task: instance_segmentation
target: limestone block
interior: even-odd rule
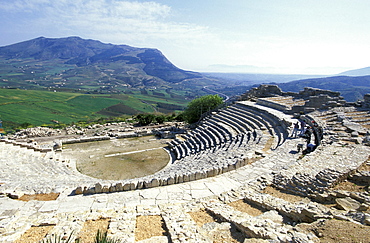
[[[361,124],[354,122],[348,121],[344,120],[346,121],[343,121],[343,126],[347,127],[351,132],[355,131],[359,133],[360,134],[365,135],[367,131],[366,128],[364,128]]]
[[[151,181],[144,181],[143,184],[144,188],[151,188],[152,186]]]
[[[195,180],[203,179],[202,178],[201,172],[197,171],[195,173]]]
[[[108,193],[109,192],[109,188],[110,186],[105,185],[104,187],[103,185],[102,192],[104,193]]]
[[[75,194],[78,195],[83,193],[83,190],[81,186],[77,187],[75,190]]]
[[[185,182],[189,182],[190,180],[189,175],[188,174],[184,174],[183,177],[183,181]]]
[[[163,186],[167,185],[167,178],[160,178],[160,185]]]
[[[211,177],[215,176],[215,169],[213,168],[207,171],[207,177]]]
[[[125,183],[123,186],[123,191],[128,191],[132,188],[129,187],[131,187],[130,183]]]
[[[167,185],[170,185],[175,184],[175,179],[173,177],[169,177],[167,180]]]
[[[231,171],[236,169],[235,164],[233,163],[229,164],[228,165],[228,170]]]
[[[85,187],[83,193],[84,195],[95,194],[96,192],[95,191],[95,187]]]
[[[116,189],[116,186],[114,185],[110,185],[109,187],[109,191],[110,193],[118,191]]]
[[[116,191],[119,192],[123,191],[123,184],[122,183],[118,183],[114,186],[116,187]]]
[[[189,181],[194,181],[195,179],[195,174],[193,173],[192,172],[189,176]]]
[[[223,166],[222,169],[222,173],[225,173],[229,171],[229,166],[227,165],[225,166]]]
[[[351,210],[358,210],[362,204],[357,201],[349,197],[345,197],[347,198],[338,198],[334,201],[336,201],[336,206],[340,209],[348,211]]]
[[[151,180],[151,183],[152,187],[158,187],[159,185],[159,180],[155,178]]]
[[[216,175],[218,175],[222,174],[222,168],[218,167],[219,168],[215,168]]]
[[[237,169],[241,167],[241,160],[237,160],[235,164],[235,169]]]
[[[370,225],[370,215],[369,214],[365,214],[364,218],[364,222],[363,220],[364,224],[369,225]]]
[[[137,182],[136,187],[135,189],[142,189],[143,188],[143,181],[139,181]],[[133,189],[134,190],[134,189]]]
[[[100,183],[96,183],[95,186],[95,193],[102,193],[102,185]]]
[[[184,182],[183,175],[184,174],[180,174],[179,176],[178,174],[178,183],[183,183]]]

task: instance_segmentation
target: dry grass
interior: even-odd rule
[[[46,194],[36,194],[28,195],[30,194],[25,194],[18,199],[18,200],[25,201],[37,200],[38,201],[51,201],[55,200],[59,197],[60,193],[50,193]]]
[[[138,216],[136,221],[135,236],[135,240],[138,241],[147,239],[151,238],[155,236],[167,236],[167,232],[166,227],[164,221],[161,216],[157,215],[152,215],[150,216]]]
[[[289,193],[285,193],[274,188],[270,186],[267,186],[262,192],[284,200],[292,203],[296,203],[297,202],[309,200],[307,198],[296,195],[294,195]]]
[[[297,226],[305,230],[313,233],[320,238],[318,242],[333,243],[366,243],[370,242],[370,226],[361,225],[347,221],[333,219],[329,220],[326,220],[322,222],[316,222],[312,224],[302,224]]]
[[[78,237],[80,240],[80,242],[94,242],[94,240],[98,231],[105,232],[108,228],[110,220],[111,219],[103,218],[99,218],[101,219],[93,220],[89,220],[85,221],[85,222],[82,229],[79,233]]]
[[[32,227],[25,232],[19,239],[14,242],[15,243],[33,243],[41,241],[53,228],[54,226],[50,225],[52,226],[47,225],[49,226],[36,226]]]
[[[207,223],[216,222],[216,219],[209,214],[206,210],[202,209],[201,210],[192,212],[189,212],[189,214],[199,227],[201,227],[205,224]]]
[[[264,211],[251,204],[248,203],[243,200],[239,200],[232,202],[227,205],[234,207],[232,208],[234,208],[239,211],[244,212],[252,216],[258,216],[262,214],[263,214]]]

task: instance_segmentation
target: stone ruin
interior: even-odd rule
[[[341,93],[328,90],[324,90],[313,88],[306,87],[304,90],[297,93],[291,92],[284,92],[276,85],[259,85],[261,86],[252,89],[241,96],[240,100],[256,100],[258,104],[265,105],[285,112],[290,114],[303,112],[304,113],[311,112],[317,109],[328,109],[336,107],[352,106],[352,104],[348,104],[340,94]]]
[[[88,220],[109,219],[108,235],[127,242],[137,242],[135,227],[138,217],[158,216],[162,219],[166,235],[149,238],[150,242],[213,242],[221,231],[224,237],[238,233],[244,242],[318,242],[321,235],[316,232],[302,230],[301,224],[318,225],[330,219],[338,219],[370,227],[370,196],[369,191],[370,169],[370,134],[369,94],[365,96],[360,108],[347,103],[335,92],[308,88],[298,93],[284,93],[276,86],[263,85],[243,95],[244,99],[202,120],[198,127],[176,136],[166,149],[171,156],[168,166],[153,175],[121,181],[102,180],[83,175],[76,170],[75,161],[63,159],[63,153],[52,150],[38,151],[32,146],[24,146],[25,140],[4,138],[0,143],[0,238],[2,242],[16,242],[34,228],[50,227],[42,238],[55,235],[71,235],[76,239]],[[304,119],[308,122],[313,122],[323,129],[323,136],[316,142],[318,146],[312,153],[304,154],[297,151],[297,145],[305,142],[300,138],[291,138],[292,126],[298,119]],[[84,131],[84,135],[73,133],[73,138],[59,139],[60,144],[122,137],[125,132],[129,134],[128,127],[119,129],[117,124],[117,130],[106,133]],[[46,195],[52,193],[60,195],[55,201],[25,201],[13,200],[24,195]],[[346,180],[359,184],[368,183],[363,191],[339,190],[335,186]],[[236,202],[249,204],[265,212],[254,217],[234,206]],[[300,202],[288,201],[267,192],[268,188],[300,196]],[[207,212],[216,221],[200,224],[191,214],[201,212]],[[138,133],[153,134],[153,129],[144,129]],[[324,204],[334,205],[329,207]]]

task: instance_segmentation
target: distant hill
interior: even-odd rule
[[[335,91],[339,91],[344,98],[349,102],[353,102],[363,98],[363,94],[370,93],[370,75],[368,76],[361,76],[357,77],[341,76],[327,77],[323,78],[298,80],[286,83],[282,83],[278,84],[280,88],[284,91],[289,91],[298,92],[305,87],[310,87],[329,90]]]
[[[366,67],[364,68],[358,69],[346,71],[339,74],[339,75],[352,76],[365,76],[370,75],[370,67]]]
[[[139,48],[123,45],[106,44],[95,40],[88,40],[77,37],[57,38],[50,38],[40,37],[31,40],[6,46],[0,47],[0,83],[1,87],[26,88],[37,88],[41,87],[92,90],[118,90],[129,87],[143,88],[154,86],[163,86],[180,83],[185,80],[203,78],[201,74],[180,69],[173,65],[158,49]]]

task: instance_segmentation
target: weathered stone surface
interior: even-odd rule
[[[123,188],[123,184],[120,182],[116,184],[116,191],[119,192],[123,191],[124,189]]]
[[[83,190],[81,186],[77,187],[75,190],[75,194],[78,195],[83,193]]]
[[[158,187],[159,186],[159,182],[158,179],[154,178],[153,178],[151,182],[151,186],[154,187]]]
[[[128,191],[131,190],[131,184],[130,183],[127,183],[123,184],[123,189],[124,191]]]
[[[100,183],[96,183],[95,186],[95,193],[102,193],[102,189],[103,187]]]
[[[104,193],[108,193],[109,191],[110,186],[106,185],[104,185],[102,189],[103,194]]]
[[[368,130],[364,128],[361,124],[350,121],[344,120],[342,124],[348,129],[352,132],[356,132],[360,134],[366,134],[367,131]]]
[[[369,225],[370,225],[370,215],[369,214],[365,214],[364,220],[364,224]]]
[[[357,201],[349,197],[345,197],[347,198],[338,198],[335,200],[336,202],[337,207],[340,209],[347,210],[345,211],[354,210],[358,210],[362,204]]]

